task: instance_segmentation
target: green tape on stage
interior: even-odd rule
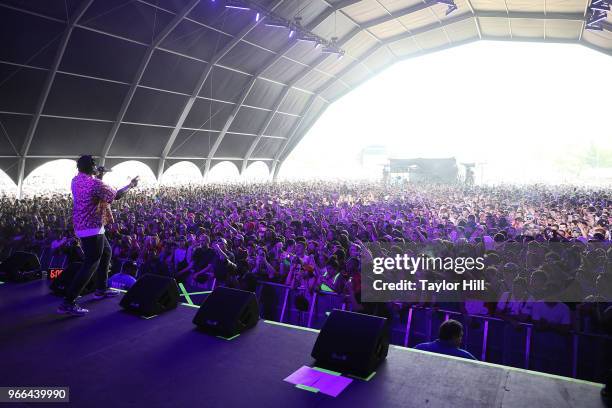
[[[226,337],[220,336],[216,336],[219,338],[230,341],[231,340],[232,340],[240,336],[240,334],[237,334],[233,336],[228,338]]]
[[[337,372],[318,367],[314,366],[316,367],[312,367],[312,369],[325,373],[332,375],[339,376],[341,376],[341,373],[339,372]]]
[[[369,376],[364,378],[365,377],[361,377],[354,375],[349,375],[349,377],[364,381],[370,381],[376,374],[376,372],[372,372]]]
[[[322,285],[321,283],[320,289],[325,292],[329,292],[334,293],[334,290],[332,289],[327,285],[323,283]]]
[[[320,392],[319,391],[317,388],[304,385],[300,384],[296,384],[296,388],[297,388],[311,392],[316,393]]]
[[[188,292],[186,290],[183,284],[184,283],[179,283],[179,286],[189,305],[193,305],[193,303],[190,297]]]

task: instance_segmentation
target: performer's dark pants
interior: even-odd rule
[[[84,261],[80,269],[75,276],[71,284],[66,291],[65,302],[72,303],[76,299],[95,273],[96,273],[96,289],[101,290],[106,290],[111,257],[112,253],[110,245],[104,234],[100,234],[80,239],[85,257]]]

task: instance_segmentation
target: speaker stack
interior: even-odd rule
[[[389,332],[386,318],[339,310],[333,310],[326,320],[319,334],[311,354],[316,361],[317,366],[349,374],[365,377],[369,376],[387,356],[389,345]]]
[[[139,278],[136,282],[127,292],[121,300],[120,305],[127,310],[142,316],[148,317],[160,314],[177,307],[179,299],[179,291],[176,280],[170,277],[153,274],[146,274]]]
[[[0,277],[6,281],[23,282],[42,278],[40,261],[37,255],[29,252],[17,251],[6,260],[0,264]]]
[[[204,300],[192,322],[200,329],[210,334],[222,336],[228,338],[239,334],[255,326],[259,319],[259,307],[255,293],[241,290],[224,287],[218,287]]]

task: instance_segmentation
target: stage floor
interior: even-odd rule
[[[603,407],[600,397],[601,385],[483,363],[478,363],[392,346],[386,361],[370,381],[356,380],[336,398],[296,388],[282,380],[302,366],[314,364],[310,355],[317,333],[311,330],[262,321],[253,329],[232,340],[225,340],[198,332],[191,321],[196,312],[195,308],[181,305],[175,310],[150,319],[141,318],[122,311],[118,299],[93,300],[90,295],[80,300],[91,311],[87,317],[68,317],[54,314],[60,299],[50,294],[43,280],[21,284],[0,284],[0,386],[69,386],[71,407],[289,407],[383,407],[387,408],[428,407]]]

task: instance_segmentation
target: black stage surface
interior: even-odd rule
[[[600,385],[483,363],[476,363],[392,346],[386,361],[370,381],[356,380],[336,398],[296,388],[282,380],[303,365],[313,364],[310,353],[317,335],[315,331],[261,321],[254,329],[232,340],[211,337],[197,331],[191,321],[197,309],[180,305],[178,309],[150,319],[140,318],[122,311],[116,298],[96,301],[87,296],[81,300],[91,313],[81,318],[55,315],[59,299],[49,293],[43,280],[28,283],[0,285],[0,386],[70,386],[71,406],[78,407],[290,407],[521,407],[601,407]]]

